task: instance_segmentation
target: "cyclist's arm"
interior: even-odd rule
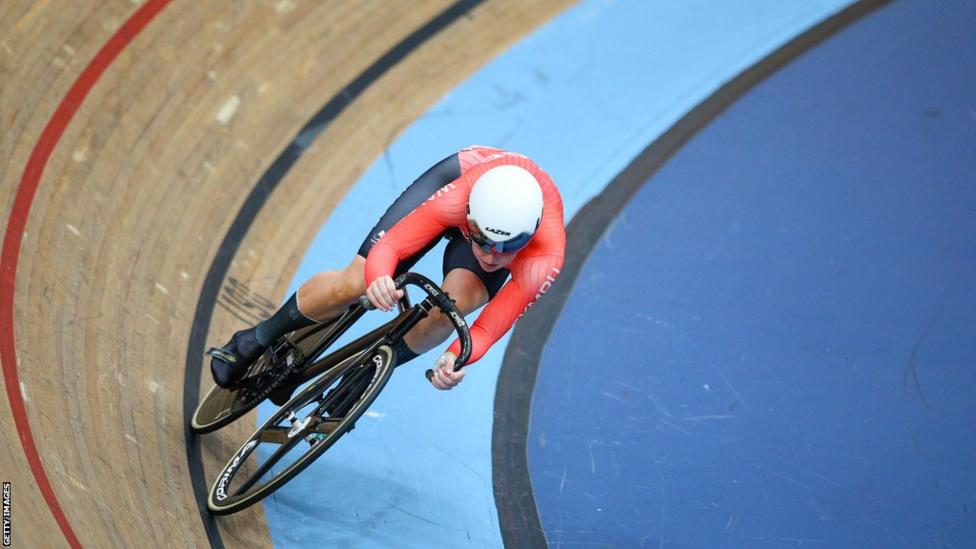
[[[563,259],[561,255],[546,255],[532,258],[524,262],[513,274],[512,278],[487,305],[470,329],[472,340],[472,352],[467,364],[473,363],[480,359],[494,343],[504,336],[520,316],[539,298],[547,292],[557,277],[562,266]],[[447,351],[460,355],[460,340],[455,340]]]
[[[424,203],[393,226],[371,249],[367,257],[364,272],[367,287],[380,276],[392,276],[401,260],[410,257],[444,232],[451,224],[451,215],[456,201],[449,196],[440,196]]]

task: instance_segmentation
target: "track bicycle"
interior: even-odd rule
[[[398,290],[412,284],[427,293],[424,300],[411,306],[406,291],[398,304],[399,316],[330,354],[324,352],[368,311],[375,307],[363,296],[337,319],[297,331],[280,339],[254,364],[234,389],[214,387],[199,405],[191,421],[191,429],[200,433],[212,431],[238,418],[267,398],[282,406],[244,442],[218,474],[208,496],[208,508],[215,514],[234,513],[256,503],[282,486],[316,460],[343,435],[354,428],[355,424],[384,388],[397,364],[393,345],[436,307],[449,318],[461,340],[462,350],[455,363],[455,371],[459,370],[471,355],[471,339],[466,322],[452,299],[430,280],[416,273],[406,273],[395,280]],[[244,466],[250,456],[262,445],[272,453],[252,471]],[[295,389],[310,382],[293,397],[288,398]],[[428,369],[425,374],[429,380],[434,373]]]

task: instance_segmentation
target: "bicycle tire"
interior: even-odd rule
[[[382,345],[363,359],[349,358],[355,364],[339,365],[324,373],[285,404],[248,438],[228,461],[217,476],[208,494],[207,505],[210,512],[216,515],[225,515],[240,511],[258,502],[284,485],[310,465],[350,429],[377,397],[389,380],[395,367],[395,353],[389,345]],[[255,489],[241,494],[229,495],[225,492],[239,471],[240,467],[259,445],[262,433],[267,429],[276,427],[293,409],[299,409],[313,402],[317,396],[325,392],[340,375],[359,363],[375,360],[374,356],[380,359],[376,365],[377,371],[359,399],[350,410],[327,435],[309,448],[289,466]],[[290,448],[305,438],[297,435],[287,437],[296,441]]]

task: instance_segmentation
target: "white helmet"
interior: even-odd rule
[[[527,245],[540,223],[543,209],[543,195],[539,183],[531,173],[523,168],[510,165],[504,165],[487,170],[473,185],[468,202],[468,237],[486,252],[512,253]]]

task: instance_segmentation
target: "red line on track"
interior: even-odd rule
[[[71,547],[82,547],[58,502],[45,471],[33,437],[20,387],[17,366],[13,320],[16,273],[23,235],[33,201],[43,173],[50,156],[66,128],[92,88],[115,59],[125,48],[171,0],[148,0],[130,17],[102,47],[71,87],[48,122],[33,149],[23,173],[9,217],[0,257],[0,359],[8,398],[21,444],[37,485],[67,541]]]

